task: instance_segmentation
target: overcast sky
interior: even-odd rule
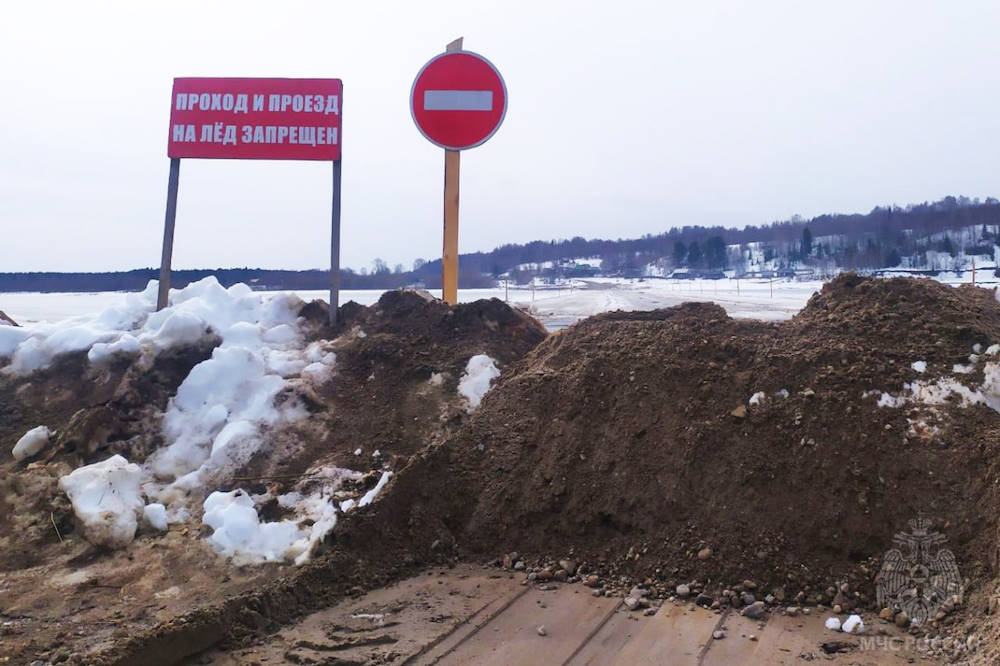
[[[475,1],[337,2],[18,2],[5,5],[0,38],[0,271],[124,269],[159,265],[168,164],[166,148],[173,76],[339,77],[344,80],[343,265],[360,268],[379,256],[391,265],[440,256],[443,153],[420,135],[409,118],[408,93],[418,69],[456,36],[493,62],[506,79],[510,104],[504,125],[488,143],[462,154],[460,251],[488,250],[502,243],[570,237],[631,237],[688,224],[739,226],[820,213],[867,211],[877,204],[929,201],[947,195],[1000,196],[1000,2],[984,1],[688,2]],[[330,165],[326,163],[185,160],[182,165],[174,260],[176,268],[235,266],[302,268],[329,266]]]

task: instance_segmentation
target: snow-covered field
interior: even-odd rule
[[[686,301],[713,301],[724,307],[731,316],[776,320],[788,318],[800,309],[814,292],[821,288],[822,282],[800,282],[756,280],[699,280],[685,281],[663,280],[630,280],[593,278],[554,287],[495,289],[459,290],[459,301],[465,302],[494,297],[520,306],[531,307],[549,329],[561,328],[587,316],[613,310],[646,310],[673,306]],[[0,308],[19,323],[56,322],[67,318],[99,312],[119,301],[122,294],[112,293],[20,293],[0,294]],[[383,292],[378,290],[356,290],[341,292],[342,303],[352,300],[364,305],[375,303]],[[318,298],[327,300],[327,291],[299,291],[295,294],[306,301]],[[441,292],[432,290],[436,297]]]
[[[459,290],[459,301],[465,302],[494,297],[532,310],[551,331],[562,328],[582,318],[603,312],[618,310],[648,310],[673,306],[688,301],[705,301],[718,303],[733,317],[772,321],[788,319],[804,306],[811,295],[823,288],[820,280],[807,281],[754,279],[688,280],[589,278],[555,286]],[[118,302],[121,294],[112,293],[16,293],[0,294],[0,309],[20,323],[55,322],[71,317],[97,313]],[[353,300],[365,306],[376,302],[383,292],[379,290],[352,290],[340,292],[342,302]],[[302,300],[327,299],[328,291],[294,291]],[[936,278],[943,282],[956,285],[970,280],[969,276],[957,277],[949,273]],[[997,283],[991,273],[981,272],[979,283],[988,276],[990,288]],[[437,297],[441,291],[430,290]]]
[[[820,281],[798,282],[794,281],[742,280],[632,280],[596,278],[575,282],[573,286],[560,289],[510,290],[510,301],[531,306],[549,330],[561,328],[582,318],[603,312],[619,310],[649,310],[674,306],[684,302],[705,301],[718,303],[733,317],[758,319],[771,321],[789,318],[804,306],[811,295],[823,287]]]

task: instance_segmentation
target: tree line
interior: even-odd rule
[[[864,214],[827,214],[808,219],[798,216],[764,225],[747,225],[743,229],[689,225],[676,226],[662,233],[630,239],[586,239],[582,237],[503,245],[491,251],[460,254],[460,284],[469,288],[486,288],[505,275],[520,283],[541,272],[531,266],[569,261],[576,258],[599,258],[603,275],[641,275],[648,265],[660,265],[664,270],[682,268],[751,271],[759,269],[760,260],[778,267],[813,265],[823,269],[869,269],[890,268],[906,261],[911,266],[939,270],[950,268],[949,259],[962,254],[990,254],[1000,234],[1000,201],[991,197],[983,200],[949,196],[938,201],[904,206],[879,206]],[[0,273],[0,292],[21,291],[65,292],[139,290],[159,274],[155,268],[118,272],[74,273],[46,272]],[[179,287],[213,274],[226,286],[242,281],[256,289],[322,290],[329,287],[328,272],[320,269],[293,271],[243,267],[172,271],[172,285]],[[408,286],[441,287],[441,261],[417,259],[409,269],[376,258],[371,268],[341,270],[342,289],[390,289]]]

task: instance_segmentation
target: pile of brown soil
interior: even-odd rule
[[[399,476],[391,495],[405,494],[402,504],[441,497],[439,510],[463,548],[485,557],[511,551],[543,556],[573,554],[591,565],[679,582],[695,580],[719,587],[746,579],[818,602],[831,582],[851,579],[867,590],[894,535],[920,514],[948,536],[963,573],[979,581],[996,567],[1000,414],[985,406],[943,406],[934,432],[913,429],[907,408],[878,407],[872,391],[900,391],[903,383],[946,375],[971,385],[982,382],[982,360],[972,374],[954,374],[951,366],[967,361],[974,348],[1000,342],[1000,307],[991,291],[908,279],[878,280],[845,275],[830,283],[792,320],[778,324],[732,320],[719,306],[697,303],[649,313],[614,313],[592,318],[546,340],[502,379],[474,415],[444,447]],[[917,360],[927,361],[925,375],[910,367]],[[386,496],[381,510],[401,510]],[[766,394],[760,404],[747,404],[758,391]]]
[[[321,464],[354,469],[389,467],[395,469],[405,464],[412,454],[449,436],[466,418],[468,405],[456,390],[471,356],[488,354],[503,372],[546,338],[547,332],[538,321],[496,299],[451,306],[422,292],[401,290],[385,292],[377,303],[365,308],[353,303],[342,306],[337,330],[328,329],[326,304],[318,301],[306,306],[303,313],[312,324],[312,339],[332,339],[336,360],[333,379],[303,396],[312,416],[294,429],[298,446],[280,459],[264,457],[252,461],[240,476],[260,477],[265,484],[269,477],[293,477]]]
[[[217,624],[213,635],[243,642],[262,630],[240,616],[248,607],[278,623],[344,595],[353,579],[363,585],[456,555],[488,560],[516,549],[526,560],[573,556],[587,572],[657,581],[662,590],[693,581],[712,592],[750,578],[762,594],[774,592],[790,603],[830,603],[836,595],[830,584],[846,580],[860,596],[840,600],[846,606],[871,607],[874,576],[893,536],[920,514],[947,535],[963,574],[970,579],[975,616],[987,602],[987,584],[996,566],[1000,415],[986,406],[943,405],[937,412],[937,431],[915,430],[908,418],[927,415],[925,408],[878,408],[876,391],[899,392],[905,382],[946,376],[975,386],[982,382],[984,357],[970,374],[952,372],[954,363],[967,363],[974,346],[1000,342],[1000,307],[991,291],[913,280],[872,280],[846,274],[829,284],[792,320],[779,324],[731,320],[718,305],[691,304],[649,313],[612,313],[592,318],[550,337],[506,371],[476,411],[449,438],[414,455],[371,509],[352,513],[340,524],[332,550],[291,577],[137,636],[110,656],[121,659],[152,655],[165,641],[194,640],[198,631]],[[928,363],[924,375],[910,367],[918,359]]]
[[[163,444],[158,417],[193,366],[211,355],[218,339],[162,352],[149,365],[130,355],[116,356],[106,365],[90,366],[84,352],[59,356],[50,367],[22,378],[0,372],[0,586],[5,592],[0,611],[5,653],[17,663],[50,658],[90,664],[104,661],[123,663],[171,663],[227,634],[246,635],[267,629],[277,620],[355,589],[383,583],[398,571],[410,571],[427,557],[439,557],[426,542],[423,555],[403,557],[402,526],[392,522],[392,535],[362,529],[354,541],[365,557],[331,544],[331,551],[306,567],[265,566],[235,567],[214,553],[204,539],[211,531],[197,524],[173,526],[167,534],[140,532],[129,548],[108,554],[87,545],[77,533],[69,503],[57,487],[58,478],[72,469],[119,453],[138,463]],[[318,387],[300,386],[311,417],[276,435],[282,455],[258,456],[240,471],[237,485],[252,492],[286,493],[308,469],[329,464],[359,470],[402,467],[409,455],[452,433],[468,415],[456,387],[471,355],[488,354],[505,371],[547,335],[540,323],[494,299],[453,307],[413,292],[388,292],[373,306],[344,305],[337,329],[327,328],[325,304],[315,302],[302,309],[310,339],[328,340],[337,357],[331,379]],[[9,451],[25,431],[42,423],[58,433],[53,443],[32,461],[15,462]]]
[[[874,575],[894,535],[921,515],[947,536],[969,588],[973,613],[985,610],[997,561],[1000,414],[984,405],[878,407],[881,391],[900,394],[905,383],[944,377],[977,388],[994,356],[968,357],[1000,341],[1000,307],[992,291],[908,279],[877,280],[844,275],[829,284],[792,320],[777,324],[733,320],[715,305],[691,304],[649,313],[611,313],[586,320],[528,350],[543,334],[533,321],[493,303],[454,307],[418,301],[413,294],[388,294],[372,308],[345,308],[344,332],[338,343],[337,378],[310,398],[321,434],[289,466],[295,471],[324,458],[335,463],[364,439],[404,464],[375,504],[344,517],[326,554],[285,576],[163,623],[136,622],[131,635],[91,663],[165,663],[224,638],[244,642],[312,608],[431,563],[463,556],[488,560],[515,549],[530,560],[572,555],[585,570],[660,581],[665,589],[692,580],[708,591],[751,578],[762,592],[774,591],[789,601],[831,602],[831,583],[848,580],[859,595],[846,600],[847,606],[871,607]],[[486,352],[500,361],[505,373],[477,410],[465,419],[453,389],[469,355]],[[323,331],[323,308],[312,306],[317,335]],[[924,374],[911,367],[914,361],[927,362]]]
[[[118,356],[96,368],[88,364],[85,351],[58,356],[51,366],[26,376],[0,375],[0,571],[26,568],[43,562],[60,553],[60,536],[72,534],[75,525],[69,502],[57,486],[58,478],[74,469],[119,454],[139,463],[164,442],[158,426],[158,416],[193,366],[209,357],[218,339],[210,339],[201,344],[179,346],[160,353],[148,366],[132,356]],[[33,459],[19,463],[13,460],[10,450],[25,431],[43,424],[54,432],[53,443]]]

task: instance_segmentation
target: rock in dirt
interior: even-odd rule
[[[4,325],[9,326],[18,327],[20,325],[2,311],[0,311],[0,325]]]

